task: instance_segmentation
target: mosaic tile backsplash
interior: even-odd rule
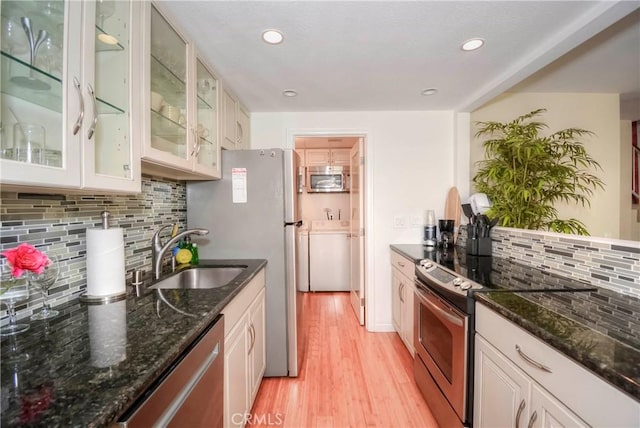
[[[186,187],[184,183],[155,177],[143,176],[141,193],[134,195],[39,195],[24,193],[2,192],[0,212],[0,250],[12,248],[23,242],[30,243],[48,254],[53,254],[59,257],[61,269],[59,279],[49,291],[49,303],[55,306],[77,297],[86,290],[86,229],[101,227],[101,212],[107,210],[111,213],[110,226],[124,228],[125,254],[125,265],[128,275],[134,269],[150,270],[151,260],[150,242],[154,232],[161,224],[178,223],[181,231],[186,227]],[[28,301],[20,303],[17,307],[18,318],[29,316],[43,304],[40,292],[32,292]],[[1,314],[3,325],[7,320],[7,312],[3,305]]]
[[[597,238],[583,237],[538,231],[530,231],[518,229],[496,228],[491,231],[493,255],[499,257],[512,260],[562,275],[568,275],[575,279],[589,282],[597,287],[640,298],[640,242],[606,240]],[[462,225],[457,244],[464,248],[466,244],[466,228]]]

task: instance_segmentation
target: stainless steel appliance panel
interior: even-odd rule
[[[197,339],[171,367],[123,417],[118,423],[120,426],[132,428],[143,427],[176,427],[187,426],[197,428],[217,428],[223,426],[223,388],[224,366],[224,318],[220,314],[209,328]]]
[[[293,209],[295,202],[288,200],[298,196],[293,179],[285,180],[285,157],[293,158],[293,150],[271,149],[263,150],[222,151],[222,179],[218,181],[196,182],[187,182],[187,227],[203,227],[210,230],[210,234],[193,240],[198,243],[200,258],[256,258],[267,259],[266,274],[266,367],[265,376],[289,376],[290,361],[297,359],[297,355],[292,353],[291,341],[296,342],[295,327],[289,324],[295,323],[300,309],[291,297],[291,290],[296,290],[295,269],[295,240],[293,247],[285,240],[289,227],[285,227],[286,217],[286,206],[290,206],[295,217]],[[247,203],[232,203],[232,168],[247,168]]]
[[[460,312],[454,307],[430,291],[424,288],[420,281],[416,281],[414,320],[414,344],[417,355],[433,380],[459,418],[461,423],[466,419],[466,394],[468,349],[467,340],[469,316]],[[422,390],[426,397],[427,392]]]

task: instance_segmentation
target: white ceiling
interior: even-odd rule
[[[638,1],[405,1],[189,1],[165,0],[159,2],[195,43],[203,55],[236,93],[249,110],[254,112],[293,111],[454,110],[471,111],[530,76],[638,8]],[[619,92],[628,100],[632,93],[640,93],[640,29],[637,12],[623,30],[601,38],[597,48],[579,48],[572,61],[557,61],[543,77],[531,78],[514,89],[526,91]],[[273,46],[261,42],[262,31],[272,28],[280,29],[286,38],[282,44]],[[486,45],[478,51],[464,52],[459,48],[462,42],[474,36],[486,39]],[[421,96],[421,90],[434,87],[440,91],[434,96]],[[284,89],[295,89],[299,95],[293,99],[281,95]]]

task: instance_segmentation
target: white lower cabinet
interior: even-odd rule
[[[474,385],[474,428],[513,427],[640,427],[640,403],[628,396],[505,318],[481,304],[476,304],[475,364]]]
[[[480,336],[476,336],[475,386],[474,427],[584,427],[589,426],[557,399],[546,392],[514,364],[506,358]]]
[[[265,371],[266,364],[265,341],[265,276],[264,269],[222,311],[225,315],[225,357],[224,394],[224,427],[241,427],[245,425]]]
[[[392,275],[392,321],[394,327],[413,357],[415,353],[413,344],[414,326],[413,313],[414,315],[414,295],[415,291],[414,276],[414,262],[392,251],[391,253]]]

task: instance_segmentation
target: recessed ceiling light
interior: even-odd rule
[[[428,96],[436,94],[439,91],[435,88],[429,88],[424,90],[420,93],[424,96]]]
[[[285,90],[284,92],[283,90],[283,95],[287,97],[294,97],[298,95],[296,91],[294,90]]]
[[[462,44],[461,48],[465,51],[472,51],[477,49],[483,46],[484,44],[484,40],[479,38],[474,38],[468,40]]]
[[[278,30],[270,29],[272,30],[267,30],[262,33],[262,37],[263,41],[269,44],[279,44],[283,42],[283,34]]]

